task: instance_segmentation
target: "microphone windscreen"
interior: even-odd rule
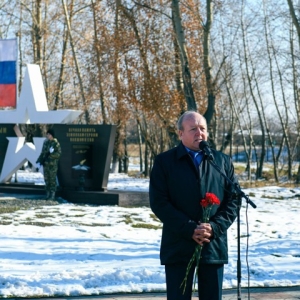
[[[201,151],[202,150],[207,147],[209,147],[209,145],[207,141],[202,141],[199,143],[199,147]]]

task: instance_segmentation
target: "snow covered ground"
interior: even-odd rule
[[[149,207],[125,208],[114,206],[97,206],[63,203],[56,206],[47,206],[0,214],[0,237],[1,241],[0,256],[0,297],[74,296],[121,292],[165,291],[165,283],[164,270],[159,261],[159,252],[161,232],[161,224],[153,215]],[[289,189],[275,186],[243,190],[258,207],[254,209],[244,203],[241,212],[241,236],[242,286],[248,286],[248,270],[250,275],[250,286],[285,286],[300,285],[300,228],[299,224],[300,188]],[[235,222],[229,230],[229,248],[230,262],[225,268],[224,289],[232,288],[237,286],[237,225]],[[148,190],[149,180],[142,178],[131,178],[124,174],[109,174],[108,190]],[[34,181],[38,184],[43,184],[43,179],[39,173],[23,172],[19,171],[18,176],[19,181]],[[249,264],[249,269],[247,269],[247,259]]]

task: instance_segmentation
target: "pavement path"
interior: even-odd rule
[[[224,290],[222,300],[244,300],[248,299],[253,300],[295,300],[300,299],[300,286],[295,286],[291,287],[284,287],[262,288],[258,288],[242,289],[239,296],[236,289],[232,289]],[[118,294],[95,296],[67,297],[49,298],[10,298],[10,300],[40,300],[44,299],[59,300],[148,300],[152,299],[157,300],[166,300],[166,293],[142,293],[140,294]],[[193,297],[192,300],[198,300],[198,297]]]

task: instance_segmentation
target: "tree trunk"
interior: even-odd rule
[[[187,105],[187,109],[197,111],[197,105],[195,99],[193,90],[190,70],[188,58],[186,49],[186,45],[184,29],[182,25],[180,13],[179,2],[178,0],[172,0],[172,16],[173,26],[180,55],[181,69],[183,84],[184,88],[183,89],[185,98]]]
[[[261,113],[261,109],[258,105],[258,102],[254,93],[254,89],[253,85],[252,78],[255,78],[255,70],[252,70],[251,75],[250,72],[251,57],[249,53],[249,48],[247,44],[246,31],[244,24],[243,17],[241,20],[242,34],[242,36],[244,52],[245,59],[246,73],[247,79],[249,86],[251,97],[254,102],[258,116],[259,126],[260,124],[261,135],[261,139],[260,137],[261,143],[260,142],[261,151],[260,156],[258,161],[258,155],[257,158],[257,163],[256,178],[258,179],[262,177],[263,166],[265,155],[265,131],[262,114]],[[244,5],[244,0],[243,3]]]
[[[139,158],[140,172],[143,172],[143,157],[142,144],[143,146],[142,138],[141,129],[139,123],[137,123],[137,130],[138,138],[139,154]]]
[[[293,30],[291,30],[290,43],[291,54],[292,66],[292,74],[293,88],[294,92],[293,94],[294,98],[294,102],[297,120],[296,128],[297,130],[297,137],[295,145],[297,156],[299,151],[300,130],[300,89],[298,86],[298,78],[299,76],[297,66],[295,59],[296,58],[293,40]],[[300,163],[299,163],[297,172],[296,177],[296,183],[299,184],[300,182]],[[298,156],[296,160],[299,160]]]
[[[72,35],[70,19],[67,7],[65,0],[62,0],[62,3],[66,20],[66,22],[69,34],[70,42],[71,47],[75,64],[76,71],[79,83],[82,98],[84,107],[84,113],[86,125],[90,123],[89,111],[88,110],[88,104],[85,95],[82,78],[80,69],[79,64],[77,58],[75,47]],[[72,0],[72,4],[73,4],[73,0]]]
[[[60,67],[59,72],[59,76],[57,82],[56,90],[54,96],[54,109],[56,109],[56,110],[63,106],[61,94],[63,89],[63,85],[65,69],[66,58],[67,46],[69,37],[69,33],[67,29],[66,31],[66,27],[63,28],[65,28],[63,38],[62,54],[61,59]],[[70,15],[70,24],[72,19]]]
[[[102,74],[103,74],[102,65],[101,51],[100,42],[98,38],[97,21],[97,16],[96,3],[98,3],[93,1],[95,0],[91,0],[93,11],[92,9],[93,15],[94,39],[94,49],[96,56],[96,63],[98,74],[98,83],[99,97],[101,109],[101,113],[103,122],[103,124],[109,124],[109,122],[107,112],[107,106],[106,102],[102,85],[103,85]],[[118,14],[118,5],[116,9],[116,14]],[[115,46],[115,53],[117,53],[117,50]]]
[[[288,6],[289,6],[290,14],[292,18],[293,23],[296,29],[298,37],[299,47],[300,49],[300,21],[299,17],[297,17],[293,3],[293,1],[291,0],[287,0]],[[298,0],[298,4],[299,6],[299,2]]]
[[[210,59],[210,41],[211,29],[213,18],[213,0],[206,0],[206,23],[204,27],[203,35],[204,33],[203,46],[203,60],[205,76],[206,81],[206,85],[208,104],[207,109],[204,115],[207,121],[208,127],[209,127],[215,113],[215,102],[216,98],[215,91],[215,84],[212,77],[212,69]],[[210,137],[210,139],[214,140],[214,137]]]

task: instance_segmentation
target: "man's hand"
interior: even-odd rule
[[[203,243],[209,243],[213,233],[211,225],[208,223],[200,223],[194,231],[192,238],[197,243],[202,246],[205,244]]]

